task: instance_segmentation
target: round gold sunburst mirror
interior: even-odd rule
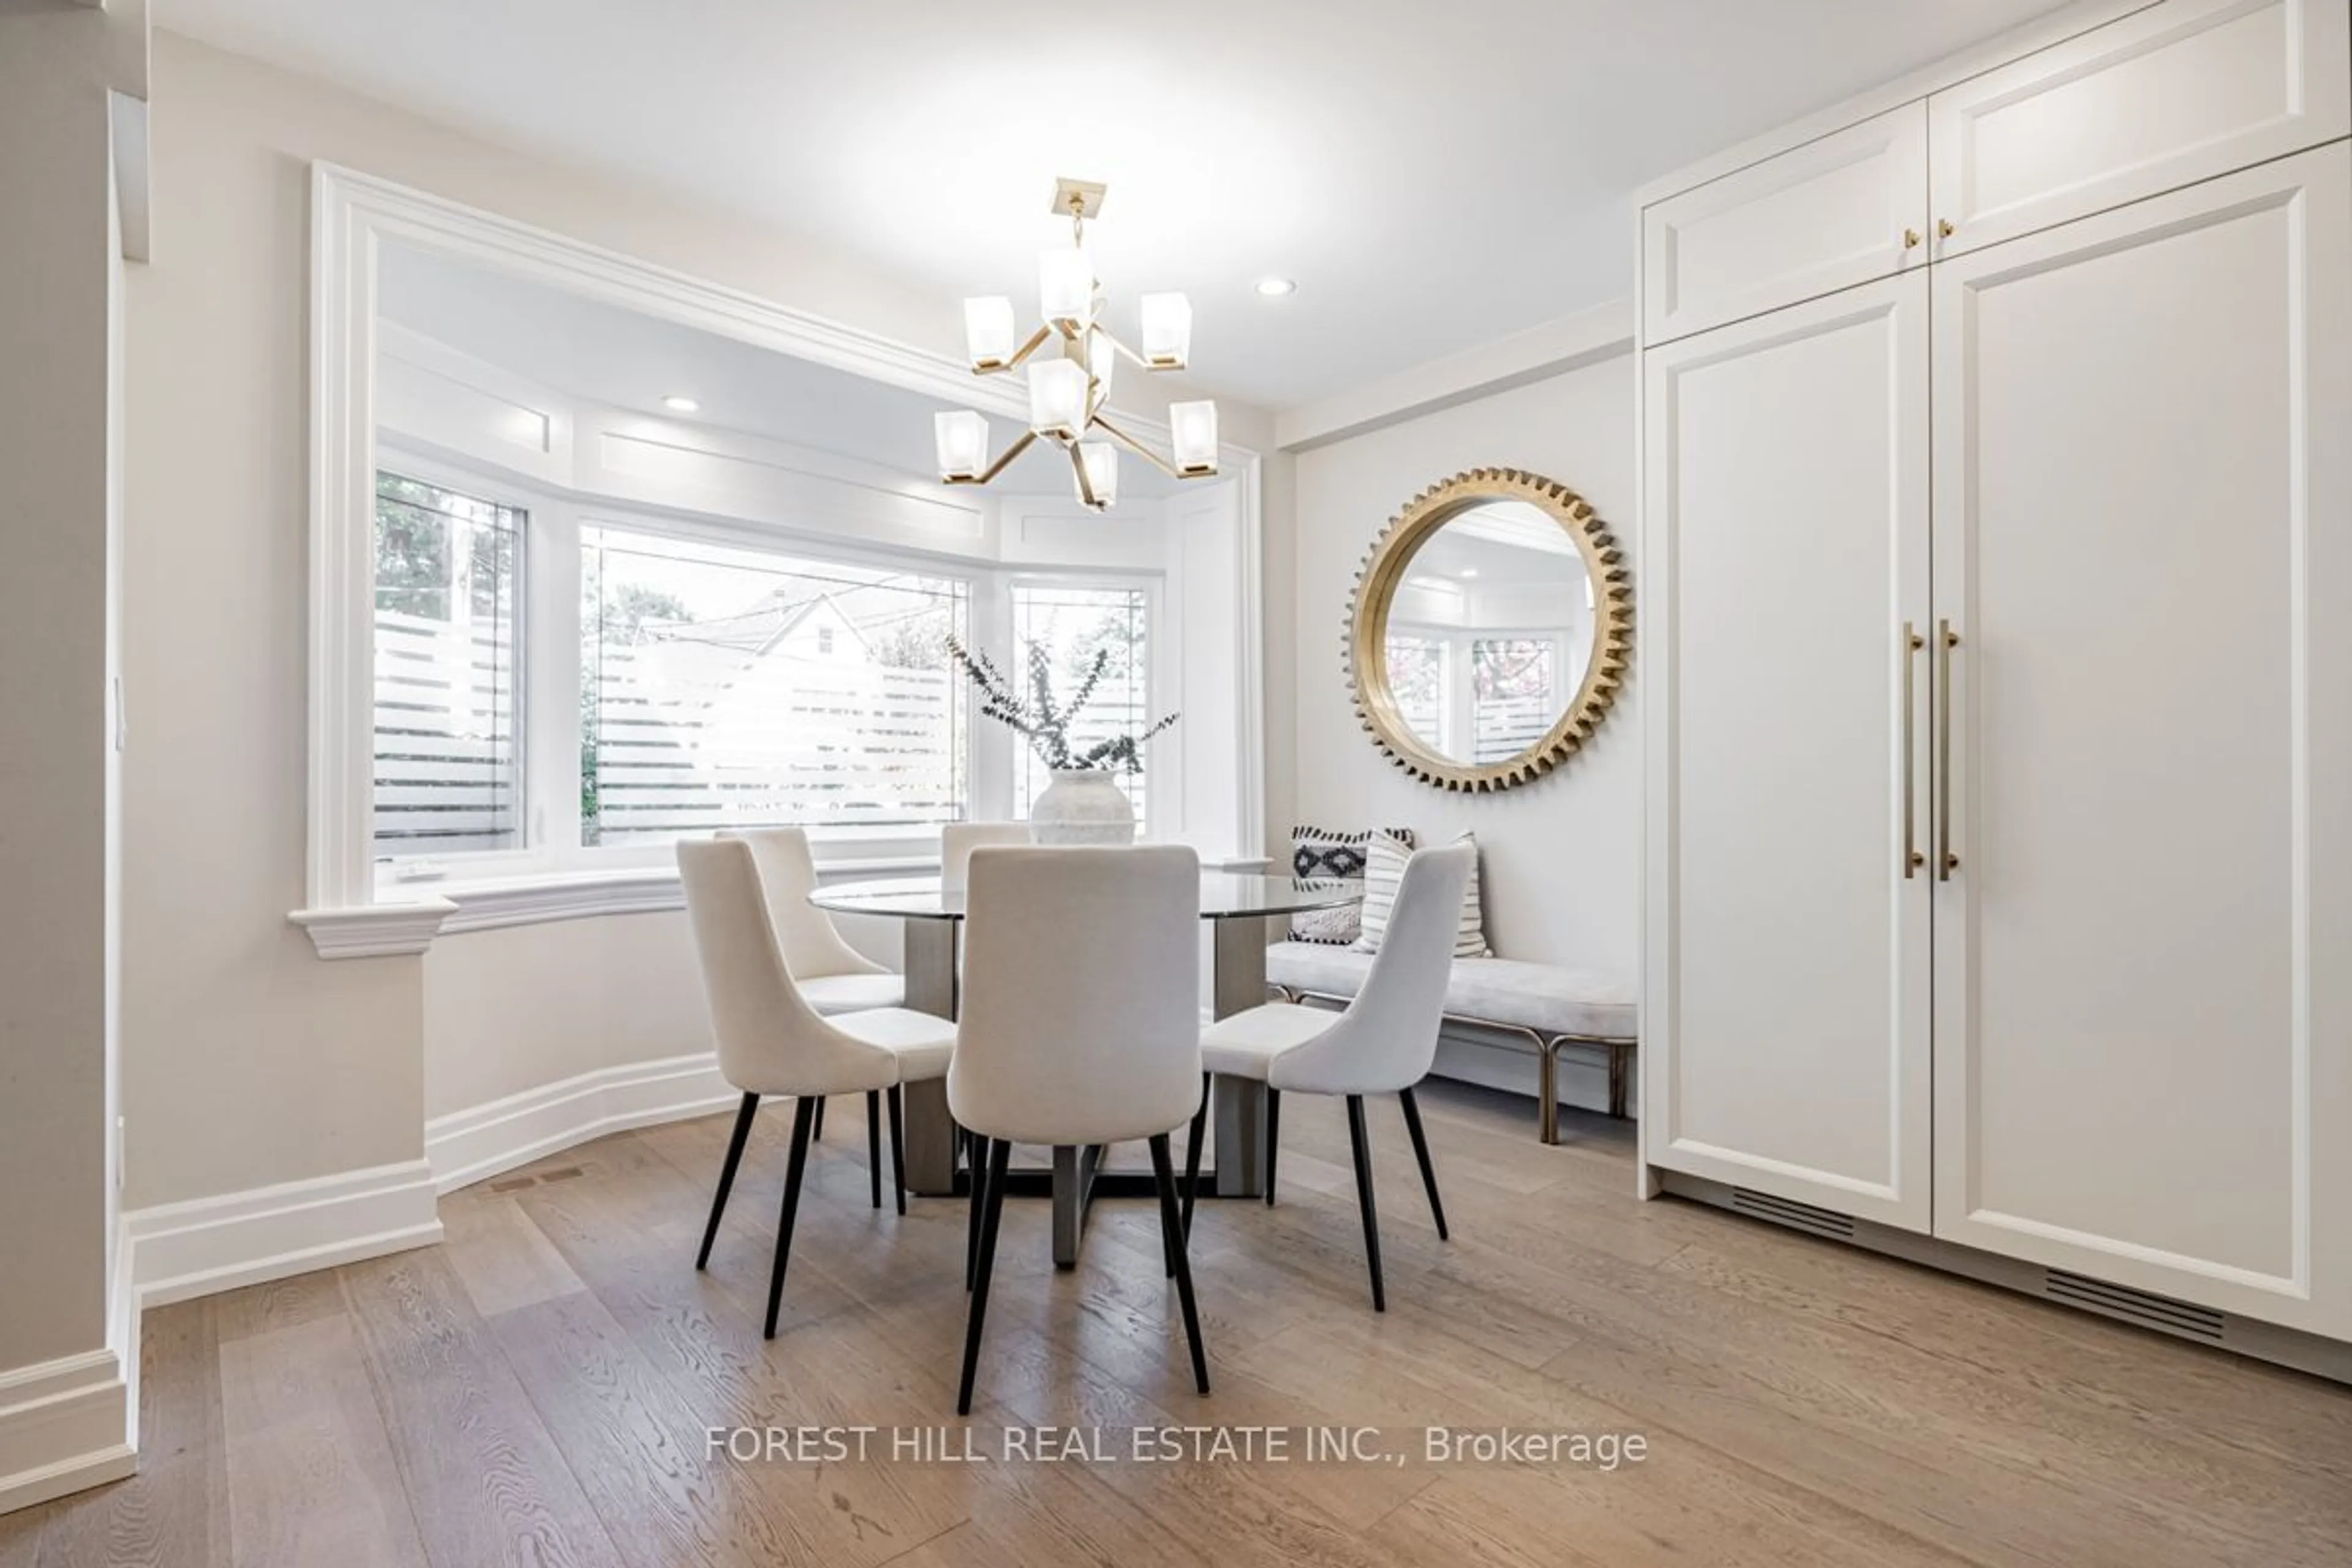
[[[1621,687],[1631,647],[1632,591],[1622,552],[1592,508],[1568,487],[1525,470],[1482,468],[1455,475],[1417,496],[1379,535],[1359,576],[1350,605],[1348,647],[1355,704],[1365,727],[1393,762],[1430,784],[1454,791],[1493,792],[1531,782],[1566,761],[1595,732]]]

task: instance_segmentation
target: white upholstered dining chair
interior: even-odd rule
[[[875,1007],[895,1007],[904,1005],[903,977],[858,952],[842,938],[825,912],[809,902],[818,882],[806,831],[796,827],[721,830],[719,838],[740,838],[751,847],[761,889],[789,970],[803,996],[818,1014],[831,1015]]]
[[[1026,846],[1034,843],[1031,826],[1025,822],[950,823],[942,827],[941,890],[955,893],[966,889],[970,859],[974,850],[982,847]]]
[[[1263,1081],[1267,1085],[1265,1202],[1275,1202],[1281,1094],[1296,1091],[1343,1096],[1346,1102],[1374,1310],[1386,1310],[1364,1096],[1393,1092],[1399,1096],[1439,1237],[1449,1235],[1413,1089],[1430,1070],[1442,1020],[1456,932],[1477,849],[1472,844],[1416,851],[1406,863],[1387,931],[1357,997],[1341,1012],[1286,1003],[1265,1005],[1217,1020],[1202,1034],[1202,1059],[1206,1072]],[[1187,1156],[1185,1225],[1203,1135],[1206,1097],[1192,1123]]]
[[[1148,1140],[1158,1188],[1166,1261],[1175,1280],[1197,1386],[1205,1394],[1209,1380],[1173,1177],[1170,1134],[1191,1115],[1199,1091],[1199,861],[1189,847],[988,847],[971,855],[966,909],[969,975],[946,1091],[954,1120],[982,1141],[985,1172],[974,1186],[981,1226],[957,1409],[969,1415],[1013,1144],[1075,1147]]]
[[[785,1094],[795,1098],[794,1121],[764,1325],[765,1335],[773,1338],[816,1109],[826,1095],[856,1092],[887,1095],[900,1215],[905,1213],[901,1085],[945,1075],[955,1041],[955,1026],[943,1019],[899,1008],[875,1008],[825,1018],[803,999],[789,969],[749,841],[721,838],[678,843],[677,854],[697,951],[707,990],[721,1073],[743,1095],[696,1264],[705,1268],[761,1097]]]
[[[865,1009],[904,1005],[904,977],[858,952],[843,939],[826,913],[809,901],[818,881],[807,834],[797,826],[719,831],[718,838],[740,838],[751,847],[760,881],[791,975],[802,997],[820,1015],[832,1016]],[[874,1207],[881,1206],[881,1147],[879,1096],[868,1093],[866,1105],[870,1190]],[[824,1137],[824,1108],[821,1100],[814,1114],[814,1138]]]

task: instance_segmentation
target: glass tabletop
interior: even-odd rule
[[[1309,879],[1213,871],[1202,872],[1199,911],[1204,920],[1269,916],[1339,907],[1361,901],[1363,884],[1359,880]],[[809,896],[813,905],[836,912],[879,915],[911,919],[961,920],[965,914],[963,890],[943,890],[938,877],[853,882],[821,888]]]

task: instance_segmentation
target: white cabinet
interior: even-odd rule
[[[1898,638],[1928,618],[1927,279],[1914,273],[1648,351],[1645,367],[1645,681],[1673,700],[1651,706],[1646,740],[1652,792],[1643,1042],[1650,1159],[1680,1170],[1924,1232],[1929,1226],[1929,878],[1909,858],[1923,852],[1927,660]]]
[[[1643,248],[1644,340],[1653,344],[1896,273],[1927,260],[1927,123],[1925,105],[1914,102],[1654,205],[1644,213]]]
[[[1942,264],[1935,268],[1935,613],[1953,624],[1949,834],[1959,865],[1938,888],[1935,929],[1937,1236],[2300,1329],[2352,1339],[2352,154],[2341,142]]]
[[[1899,1248],[1983,1273],[1998,1253],[2010,1278],[2196,1332],[2250,1320],[2352,1343],[2352,0],[2165,0],[2021,58],[1973,61],[1930,97],[1646,207],[1641,326],[1644,740],[1643,1161],[1690,1188],[1840,1235],[1843,1215],[1917,1233]],[[1845,171],[1895,163],[1906,114],[1925,115],[1948,242],[1864,265],[1857,199],[1822,199]]]
[[[2347,69],[2352,0],[2170,0],[1961,83],[1928,100],[1933,211],[1940,256],[1951,256],[2319,144],[2352,130],[2352,77]]]

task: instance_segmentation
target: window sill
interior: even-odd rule
[[[306,909],[290,911],[288,921],[309,933],[320,959],[331,960],[413,955],[424,952],[458,907],[447,898],[431,897],[350,909]]]
[[[330,960],[423,953],[436,937],[599,916],[667,911],[684,909],[683,889],[674,867],[654,866],[434,882],[430,893],[388,889],[384,901],[354,909],[295,910],[288,918],[310,934],[319,958]],[[861,877],[937,874],[937,856],[835,859],[819,867],[821,883]]]
[[[437,937],[600,916],[669,911],[684,908],[683,889],[674,867],[655,866],[559,873],[551,872],[432,883],[430,894],[406,888],[387,889],[384,901],[359,908],[292,910],[288,919],[309,933],[322,961],[422,954]],[[820,883],[856,878],[937,874],[940,863],[934,856],[843,858],[821,864]],[[1270,863],[1263,858],[1203,860],[1203,869],[1248,874],[1265,872]]]

